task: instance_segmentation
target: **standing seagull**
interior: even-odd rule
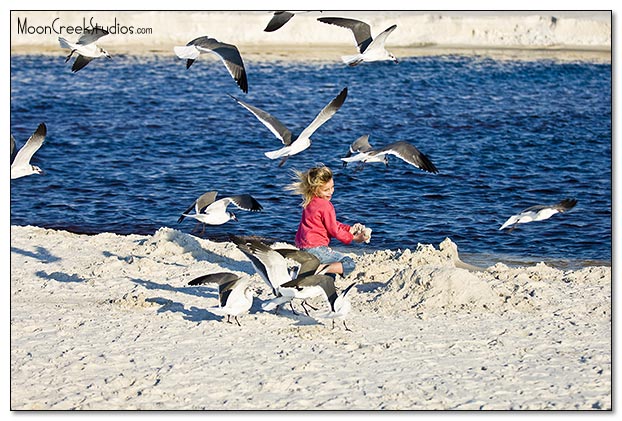
[[[333,284],[333,290],[326,291],[330,307],[330,310],[326,313],[315,315],[315,317],[331,319],[333,320],[332,327],[334,330],[334,325],[335,319],[342,320],[344,326],[347,331],[352,331],[346,326],[345,319],[351,309],[351,304],[347,296],[349,292],[356,283],[355,281],[346,288],[338,295],[337,295]]]
[[[187,59],[186,68],[188,69],[199,56],[203,52],[211,53],[219,57],[222,61],[230,74],[244,93],[248,93],[248,86],[247,77],[243,61],[239,51],[235,45],[223,43],[213,38],[202,36],[191,41],[185,46],[175,46],[174,51],[180,59]]]
[[[509,232],[513,231],[516,228],[517,224],[527,223],[537,221],[545,220],[557,213],[563,213],[573,208],[578,202],[576,199],[565,199],[556,204],[550,205],[537,205],[525,209],[518,214],[512,216],[498,229],[501,230],[511,225]]]
[[[350,154],[340,159],[345,162],[360,162],[364,163],[371,162],[384,162],[388,166],[388,160],[382,158],[386,155],[394,155],[408,163],[427,172],[434,173],[438,173],[437,169],[430,159],[413,145],[405,141],[398,141],[378,149],[368,149],[365,151],[359,151],[356,155],[350,156]],[[351,152],[355,143],[359,141],[360,137],[350,148]]]
[[[347,86],[327,105],[322,110],[315,118],[300,134],[296,136],[277,119],[268,113],[256,107],[250,105],[232,96],[233,99],[248,110],[276,136],[285,146],[281,149],[264,153],[270,159],[275,159],[282,158],[279,164],[279,167],[283,166],[287,158],[303,151],[311,145],[311,140],[310,136],[322,125],[334,115],[344,103],[347,96]]]
[[[324,23],[331,24],[349,29],[353,32],[358,49],[359,54],[355,55],[343,56],[342,60],[350,66],[355,66],[363,62],[371,62],[376,61],[393,60],[396,64],[398,61],[396,57],[385,49],[385,43],[387,38],[392,31],[396,29],[397,25],[392,25],[372,40],[370,27],[367,23],[354,19],[334,17],[324,17],[316,19]]]
[[[61,37],[58,38],[61,47],[72,50],[65,60],[66,63],[76,51],[78,55],[72,66],[72,72],[76,72],[85,67],[92,59],[104,56],[111,59],[111,57],[108,52],[94,44],[98,39],[110,33],[102,28],[96,26],[93,30],[86,31],[78,40],[77,43],[72,43]]]
[[[42,174],[43,172],[38,166],[32,165],[31,166],[30,161],[35,152],[41,147],[44,141],[47,131],[45,123],[41,123],[36,130],[30,137],[22,148],[17,153],[11,165],[11,179],[15,179],[33,174]],[[11,134],[11,156],[13,155],[15,148],[15,140]]]
[[[238,326],[241,326],[238,319],[239,315],[248,311],[252,305],[253,295],[252,290],[248,284],[248,279],[242,280],[235,274],[228,272],[221,272],[201,276],[189,282],[192,286],[210,283],[214,283],[218,284],[219,292],[219,307],[214,307],[207,309],[212,313],[222,316],[226,315],[228,324],[230,322],[230,316],[233,316]]]
[[[251,195],[247,194],[236,195],[222,198],[216,201],[217,191],[209,191],[200,196],[180,217],[177,222],[180,223],[187,217],[193,218],[204,224],[203,233],[205,229],[205,224],[214,225],[220,225],[232,220],[238,221],[234,213],[226,210],[228,205],[232,203],[237,207],[243,210],[257,212],[264,208]],[[195,214],[188,214],[194,208]]]

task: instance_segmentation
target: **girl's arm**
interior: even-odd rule
[[[327,231],[330,237],[333,237],[345,244],[350,244],[354,237],[350,232],[350,226],[346,224],[340,222],[336,220],[336,214],[333,206],[329,202],[329,206],[327,206],[323,215],[323,221]]]

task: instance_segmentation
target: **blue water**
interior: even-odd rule
[[[304,170],[320,161],[334,169],[336,189],[333,199],[339,221],[347,223],[361,222],[374,229],[371,245],[353,245],[354,250],[415,248],[420,243],[437,245],[449,236],[462,253],[511,259],[611,260],[612,157],[611,70],[610,63],[500,60],[476,56],[443,56],[404,58],[398,63],[372,63],[350,68],[340,63],[246,62],[250,94],[242,94],[219,61],[201,57],[190,70],[171,54],[145,57],[115,56],[113,60],[98,59],[74,75],[62,56],[11,56],[11,131],[20,147],[41,121],[48,125],[48,137],[32,162],[47,171],[44,176],[31,176],[11,181],[11,225],[30,225],[88,233],[105,232],[151,234],[163,225],[190,232],[195,224],[190,218],[177,225],[178,216],[203,192],[214,189],[224,194],[250,193],[265,207],[262,213],[235,211],[240,221],[207,228],[207,237],[218,239],[232,233],[292,242],[300,217],[299,199],[282,188],[292,181],[291,169]],[[304,128],[345,85],[349,90],[346,102],[334,117],[314,134],[312,147],[288,160],[282,169],[262,154],[282,145],[256,118],[227,95],[232,94],[273,114],[294,131]],[[355,138],[370,133],[370,143],[375,147],[398,140],[409,140],[430,157],[441,173],[433,176],[392,157],[389,167],[374,163],[357,172],[352,165],[343,168],[340,159]],[[531,205],[555,203],[570,196],[579,199],[574,211],[544,221],[521,225],[510,234],[497,230],[508,217]]]

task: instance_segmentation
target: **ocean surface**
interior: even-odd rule
[[[37,226],[85,233],[152,234],[162,226],[191,232],[196,222],[188,218],[178,225],[179,216],[200,194],[213,189],[223,195],[250,193],[264,206],[264,212],[252,213],[231,207],[240,221],[206,228],[205,238],[225,239],[228,234],[253,235],[293,243],[301,212],[300,199],[283,188],[292,181],[292,169],[304,170],[320,162],[332,167],[335,177],[334,203],[339,221],[350,224],[361,222],[373,229],[371,243],[344,247],[333,239],[335,248],[358,252],[382,249],[415,249],[419,243],[436,246],[447,237],[456,243],[463,259],[472,263],[549,261],[560,265],[610,263],[612,246],[612,84],[610,63],[546,60],[498,60],[472,54],[406,58],[399,62],[366,63],[350,69],[338,60],[308,63],[246,61],[250,93],[242,93],[220,62],[203,54],[190,69],[172,55],[126,56],[95,60],[74,75],[62,56],[18,55],[11,57],[11,131],[20,147],[42,121],[48,126],[47,139],[32,161],[46,173],[10,181],[11,224]],[[228,95],[233,95],[274,115],[297,134],[347,85],[349,94],[340,111],[314,134],[311,147],[280,166],[263,155],[282,146],[267,128]],[[373,147],[400,140],[409,141],[427,155],[441,172],[430,175],[391,155],[388,168],[376,162],[358,170],[355,164],[343,168],[341,159],[350,143],[365,133]],[[575,209],[543,221],[520,225],[511,233],[498,230],[505,219],[529,206],[555,203],[565,198],[577,198]]]

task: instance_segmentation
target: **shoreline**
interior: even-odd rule
[[[543,263],[554,268],[564,270],[578,270],[590,267],[612,267],[612,260],[592,258],[570,258],[550,256],[518,255],[513,255],[505,253],[475,252],[466,252],[460,251],[460,255],[465,263],[482,268],[490,267],[500,263],[512,268],[518,268]],[[353,245],[333,244],[331,247],[338,251],[359,256],[381,252],[401,253],[412,248],[408,247],[400,247],[392,249],[375,247],[371,245]],[[103,232],[90,232],[74,230],[63,228],[49,228],[31,225],[16,225],[10,224],[11,231],[15,228],[29,228],[47,230],[59,232],[64,232],[74,235],[91,237],[99,235],[114,235],[123,237],[132,236],[141,236],[148,237],[154,235],[158,230],[153,233],[127,233]],[[191,237],[220,244],[230,243],[228,239],[222,236],[200,237],[181,231]],[[291,243],[291,241],[271,238],[259,238],[268,244],[277,243]],[[158,229],[178,230],[174,228],[162,226]],[[420,245],[427,246],[421,243]]]
[[[612,60],[611,48],[557,47],[520,47],[460,46],[449,46],[427,45],[411,47],[398,47],[391,49],[400,59],[454,55],[465,56],[480,56],[500,60],[521,60],[525,61],[544,60],[569,61],[589,61],[610,64]],[[341,56],[352,52],[348,49],[332,46],[295,47],[278,44],[270,44],[259,47],[254,45],[242,45],[238,46],[246,62],[254,62],[290,61],[316,63],[330,63],[341,64]],[[146,51],[142,50],[140,45],[127,45],[113,51],[116,56],[151,57],[174,56],[173,45],[153,48]],[[26,55],[39,55],[65,57],[65,52],[56,47],[26,46],[12,47],[10,52],[11,56]]]

